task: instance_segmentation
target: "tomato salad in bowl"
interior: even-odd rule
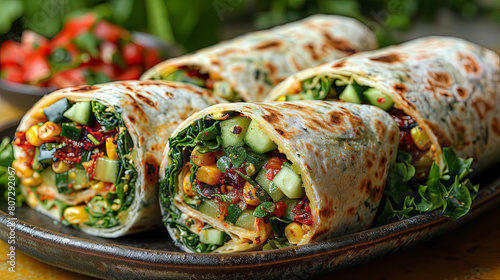
[[[166,58],[165,47],[160,42],[154,48],[152,44],[137,40],[133,34],[121,27],[99,19],[92,12],[78,17],[69,18],[65,23],[61,31],[50,40],[30,30],[24,31],[21,37],[21,42],[9,41],[3,42],[0,49],[0,76],[4,81],[41,87],[60,88],[89,84],[94,84],[120,80],[137,80],[143,72]]]

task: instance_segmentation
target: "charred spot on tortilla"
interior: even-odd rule
[[[500,136],[500,121],[498,117],[496,116],[495,115],[492,119],[491,124],[491,129],[495,135]]]
[[[157,181],[159,177],[159,167],[160,165],[158,161],[155,156],[150,153],[146,153],[145,158],[145,166],[146,172],[145,176],[147,181],[151,183],[157,182]]]
[[[288,109],[297,110],[301,110],[305,109],[305,108],[299,105],[291,103],[285,103],[281,104],[281,106]]]
[[[89,92],[100,89],[99,87],[93,86],[81,86],[71,90],[71,92],[76,92],[80,93]]]
[[[280,47],[283,43],[280,41],[272,41],[262,44],[258,45],[253,48],[256,50],[263,50],[269,48],[273,48]]]
[[[393,88],[399,95],[403,95],[407,90],[407,88],[404,84],[400,83],[398,83],[394,85]]]
[[[157,109],[157,104],[149,98],[141,94],[138,94],[137,97],[139,99],[144,103],[148,105],[153,108]]]
[[[476,60],[472,57],[468,55],[467,55],[463,57],[465,59],[465,63],[463,64],[464,68],[467,73],[475,74],[479,74],[481,71],[481,69]]]
[[[370,160],[369,159],[366,163],[366,165],[367,169],[371,169],[373,166],[373,162]]]
[[[128,120],[129,119],[131,123],[135,125],[136,124],[136,120],[134,116],[128,116]]]
[[[326,207],[328,208],[321,209],[318,211],[318,215],[321,217],[328,217],[326,218],[333,217],[335,215],[336,211],[331,208],[332,207]]]
[[[313,44],[311,43],[306,45],[305,44],[305,49],[308,50],[311,55],[311,56],[313,59],[314,60],[319,60],[320,57],[319,56],[315,49]]]
[[[348,216],[353,216],[355,214],[356,210],[356,208],[355,207],[351,207],[345,211],[345,215]]]
[[[457,87],[455,90],[458,96],[462,99],[466,99],[468,96],[468,91],[465,89],[461,87]]]
[[[279,133],[279,134],[283,136],[285,133],[282,129],[276,128],[275,127],[275,131]]]
[[[383,56],[372,58],[370,58],[370,60],[379,62],[388,63],[395,63],[403,61],[399,54],[394,53],[392,54],[388,54]]]
[[[478,115],[481,120],[485,119],[486,116],[489,112],[494,110],[494,104],[491,104],[493,103],[487,101],[480,97],[477,97],[472,103],[472,105]]]
[[[341,61],[333,65],[332,64],[332,68],[341,68],[345,66],[347,65],[345,64],[347,64],[345,60],[344,60],[342,61]]]
[[[436,86],[441,88],[446,89],[450,88],[453,84],[453,80],[449,74],[445,72],[430,72],[429,75],[434,81],[438,82],[436,85]]]
[[[276,123],[283,119],[283,115],[278,111],[270,108],[267,108],[267,111],[270,113],[266,115],[264,115],[261,117],[267,121],[267,122],[272,123]]]
[[[329,34],[325,32],[323,32],[324,38],[326,39],[326,43],[338,50],[346,53],[350,55],[351,55],[358,52],[355,48],[353,48],[347,40],[340,39],[334,38]]]

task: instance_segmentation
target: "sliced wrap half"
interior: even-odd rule
[[[355,55],[302,71],[290,77],[275,88],[266,100],[298,100],[305,99],[328,100],[342,100],[348,102],[369,104],[380,107],[389,112],[398,124],[401,130],[399,150],[411,155],[404,155],[400,162],[410,163],[417,169],[412,180],[417,182],[412,191],[405,191],[399,198],[414,197],[417,205],[398,199],[392,203],[399,203],[398,209],[412,207],[424,212],[443,207],[445,214],[452,218],[460,217],[467,212],[477,189],[469,184],[466,190],[463,185],[454,186],[456,177],[461,182],[467,174],[472,160],[464,161],[457,158],[473,158],[472,169],[477,173],[497,162],[500,157],[500,78],[499,73],[500,63],[499,56],[492,51],[462,39],[447,37],[426,37],[399,45]],[[440,179],[448,191],[439,191],[432,180],[439,178],[439,171],[431,169],[434,161],[440,168],[441,176],[449,174],[452,180]],[[428,185],[427,191],[417,185]],[[436,195],[443,198],[436,200]],[[400,218],[407,216],[400,213]],[[406,175],[413,176],[409,171]]]
[[[116,237],[157,227],[161,224],[160,213],[157,201],[158,170],[162,153],[168,138],[176,127],[190,115],[218,102],[209,92],[194,86],[172,82],[150,81],[130,81],[62,89],[45,96],[26,113],[18,126],[14,143],[15,160],[13,165],[20,180],[22,192],[26,197],[29,206],[65,224],[71,224],[90,234],[105,237]]]
[[[161,168],[160,200],[164,222],[173,238],[182,249],[193,252],[216,252],[223,253],[250,250],[269,249],[297,244],[302,245],[321,238],[336,236],[367,229],[371,224],[381,199],[389,166],[396,154],[398,128],[389,115],[375,107],[322,101],[318,102],[303,101],[294,103],[244,103],[216,105],[193,115],[176,129],[165,150]]]
[[[328,15],[315,15],[300,21],[262,31],[250,33],[199,51],[193,54],[170,59],[150,69],[143,75],[141,79],[161,79],[182,81],[195,84],[213,90],[215,94],[232,101],[242,100],[250,102],[262,101],[272,87],[292,74],[304,69],[342,57],[377,48],[377,44],[373,32],[355,19],[340,16]]]

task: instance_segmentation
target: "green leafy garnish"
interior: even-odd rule
[[[269,239],[265,245],[264,244],[263,249],[264,251],[276,249],[287,248],[293,246],[292,243],[291,245],[287,239],[288,238],[278,238],[274,239]]]
[[[256,207],[253,213],[253,216],[260,218],[262,218],[275,211],[275,204],[272,202],[266,202],[262,203]]]
[[[214,194],[214,196],[218,198],[221,202],[227,202],[232,203],[232,199],[226,195],[222,194]]]
[[[435,163],[432,164],[425,184],[419,184],[410,180],[415,176],[415,168],[411,163],[412,158],[410,154],[400,151],[397,157],[397,162],[391,167],[388,176],[387,189],[385,192],[386,196],[382,213],[378,217],[379,224],[387,224],[408,218],[418,214],[432,211],[438,209],[442,209],[443,216],[453,219],[458,219],[467,213],[470,209],[472,202],[478,191],[478,185],[473,185],[468,179],[464,178],[469,174],[472,159],[463,159],[458,156],[452,148],[443,148],[443,156],[445,164],[445,170],[441,172],[439,166]]]

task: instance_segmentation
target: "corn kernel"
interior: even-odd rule
[[[81,205],[79,206],[74,206],[66,208],[63,215],[66,220],[71,224],[76,225],[76,224],[80,224],[89,220],[88,214],[85,210],[85,206]]]
[[[38,129],[38,135],[40,139],[44,142],[51,142],[55,140],[57,136],[61,133],[61,127],[58,125],[52,122],[49,121],[45,123]]]
[[[299,244],[302,239],[305,233],[303,229],[302,228],[301,224],[297,223],[298,222],[295,222],[291,223],[285,227],[285,235],[290,243],[293,244]]]
[[[100,181],[96,184],[92,185],[91,189],[98,191],[103,190],[105,189],[106,183],[101,181]]]
[[[55,173],[63,173],[69,170],[71,166],[67,163],[63,161],[59,160],[60,161],[52,162],[52,168]]]
[[[28,205],[33,208],[37,207],[38,205],[38,199],[35,194],[34,192],[30,192],[28,195],[27,200]]]
[[[196,193],[193,190],[191,186],[191,183],[190,178],[191,172],[187,172],[185,176],[184,175],[183,184],[183,189],[185,194],[191,197],[195,196]]]
[[[228,118],[229,116],[229,114],[223,111],[217,111],[219,112],[215,112],[212,114],[212,118],[215,120],[224,120]]]
[[[255,193],[256,189],[255,187],[254,187],[247,181],[244,186],[244,191],[243,196],[245,200],[248,205],[256,206],[260,204],[260,200],[258,198]]]
[[[276,101],[281,102],[286,101],[286,96],[285,95],[278,97],[276,100]]]
[[[41,184],[42,183],[42,179],[39,173],[34,172],[32,177],[28,178],[25,178],[21,179],[21,182],[24,186],[31,187],[37,186]]]
[[[216,160],[216,157],[214,152],[210,152],[202,154],[196,148],[192,150],[191,157],[190,157],[194,164],[196,164],[198,166],[205,166],[214,164]]]
[[[13,161],[12,166],[15,170],[16,171],[16,175],[20,178],[29,178],[33,176],[34,172],[30,165],[28,163],[25,157],[22,157],[18,159]]]
[[[429,148],[431,144],[430,140],[427,133],[418,126],[412,128],[410,132],[416,146],[421,150],[425,150]]]
[[[118,211],[120,209],[120,205],[118,204],[113,204],[111,207],[112,210],[114,211]]]
[[[43,144],[43,140],[40,139],[38,134],[40,126],[38,125],[33,125],[26,131],[25,135],[27,142],[34,146],[40,146]]]
[[[206,166],[202,166],[197,170],[196,174],[196,178],[201,182],[205,183],[209,185],[216,185],[219,183],[222,172],[217,168],[218,167],[214,164]]]
[[[114,139],[112,138],[107,138],[106,141],[106,153],[110,160],[114,160],[117,161],[118,159],[117,148],[116,144],[113,143]]]

